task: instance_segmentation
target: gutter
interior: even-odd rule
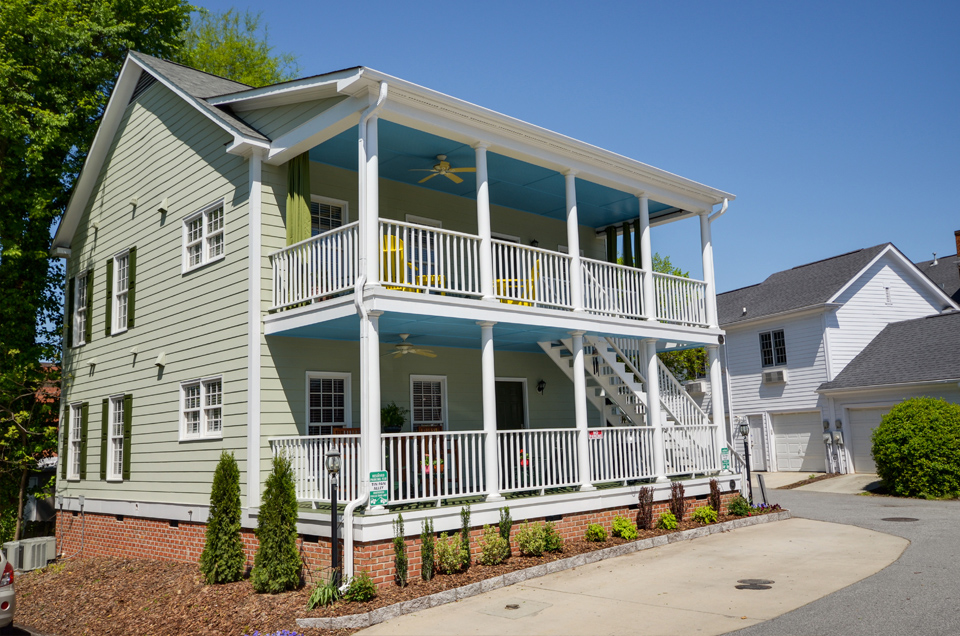
[[[728,207],[729,199],[724,197],[721,209],[715,213],[709,216],[707,220],[711,223],[713,222],[723,215],[727,211]]]
[[[798,317],[813,313],[826,311],[842,307],[842,303],[835,303],[827,302],[783,311],[720,325],[720,328],[725,331],[735,330],[743,326],[749,326],[761,322],[784,317]]]
[[[866,392],[882,390],[906,388],[906,389],[924,386],[934,386],[955,384],[960,388],[960,378],[948,378],[939,380],[931,380],[886,384],[849,387],[817,388],[816,393],[833,395],[837,394]]]

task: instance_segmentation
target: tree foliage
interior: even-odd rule
[[[177,51],[174,60],[188,66],[255,87],[263,86],[291,79],[298,75],[300,69],[295,55],[288,53],[273,54],[274,47],[270,45],[267,25],[262,24],[262,13],[242,12],[232,9],[222,12],[216,12],[201,9],[191,16],[189,27],[184,35],[184,46]]]
[[[707,367],[706,349],[701,347],[678,351],[660,352],[658,355],[663,363],[678,380],[682,382],[695,379],[706,375]],[[653,271],[668,274],[685,278],[689,278],[689,272],[684,272],[678,267],[672,264],[669,256],[664,257],[656,252],[653,257]]]
[[[210,500],[210,511],[206,529],[205,546],[200,558],[200,569],[208,584],[226,583],[240,580],[243,574],[246,558],[241,537],[241,520],[240,475],[238,466],[233,454],[223,451],[214,474]]]
[[[256,533],[259,543],[251,576],[253,587],[257,593],[278,593],[299,588],[302,562],[297,545],[297,533],[296,526],[298,511],[293,471],[289,459],[282,455],[273,457],[271,473],[266,481],[262,504],[260,508]]]

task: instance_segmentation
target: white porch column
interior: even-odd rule
[[[583,342],[584,331],[571,331],[572,340],[571,349],[573,357],[574,409],[577,434],[577,452],[581,492],[595,489],[590,480],[590,475],[587,404]]]
[[[474,145],[476,156],[477,210],[478,234],[480,241],[479,266],[480,270],[480,289],[483,300],[495,301],[493,279],[492,239],[491,232],[489,193],[489,183],[487,165],[487,143],[481,142]]]
[[[583,291],[584,287],[580,253],[579,232],[575,177],[577,173],[575,170],[570,170],[565,173],[566,187],[566,200],[567,212],[566,216],[568,252],[571,258],[570,267],[571,299],[574,311],[583,311],[584,299]]]
[[[707,346],[709,376],[711,387],[711,418],[715,428],[714,432],[716,451],[717,455],[716,460],[718,468],[720,464],[720,448],[724,446],[726,437],[725,432],[725,418],[723,380],[718,344],[711,344]]]
[[[665,450],[660,402],[658,358],[656,352],[656,339],[643,339],[646,377],[646,392],[648,425],[653,426],[654,454],[654,470],[657,483],[666,481]]]
[[[365,194],[364,209],[360,213],[365,215],[365,227],[366,233],[364,246],[367,256],[365,264],[366,286],[379,286],[379,263],[380,259],[379,226],[379,172],[378,149],[378,117],[374,115],[367,120],[366,143],[366,155]]]
[[[641,268],[644,272],[642,292],[643,310],[647,320],[655,320],[657,311],[655,297],[655,291],[652,266],[653,268],[649,218],[649,204],[648,197],[644,194],[639,194],[639,214],[641,261]]]
[[[381,311],[371,311],[360,318],[361,338],[361,478],[361,492],[369,492],[369,473],[381,470],[381,426],[380,413],[381,391],[379,326],[378,321]],[[384,511],[383,506],[369,509],[374,512]]]
[[[717,327],[718,323],[713,254],[712,243],[711,226],[708,217],[708,211],[699,213],[700,221],[703,273],[706,286],[706,316],[709,327]]]
[[[249,181],[248,224],[250,235],[248,250],[248,273],[249,291],[247,312],[248,316],[248,358],[247,397],[247,455],[246,468],[247,486],[246,508],[255,508],[260,506],[262,480],[261,467],[261,356],[262,320],[261,297],[262,274],[261,270],[262,248],[262,153],[255,149],[249,159]]]
[[[493,326],[497,323],[488,321],[482,321],[477,323],[481,328],[481,339],[482,343],[481,356],[482,417],[484,434],[484,471],[487,496],[486,501],[494,501],[503,499],[498,490],[499,482],[497,452],[497,433],[496,410],[494,347],[493,342]]]

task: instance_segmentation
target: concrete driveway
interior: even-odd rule
[[[687,542],[677,543],[558,573],[410,615],[363,630],[359,634],[415,634],[419,635],[486,634],[527,636],[541,634],[631,634],[660,635],[719,634],[769,620],[868,577],[895,561],[907,546],[907,540],[867,529],[803,519],[748,527]],[[775,581],[769,590],[739,590],[734,587],[742,579],[767,579]]]

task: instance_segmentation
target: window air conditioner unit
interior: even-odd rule
[[[788,378],[786,369],[777,369],[779,370],[763,371],[763,384],[781,384],[786,383]]]
[[[685,386],[687,393],[693,395],[701,395],[705,394],[706,390],[705,382],[699,381],[694,382],[690,382],[687,384]]]

